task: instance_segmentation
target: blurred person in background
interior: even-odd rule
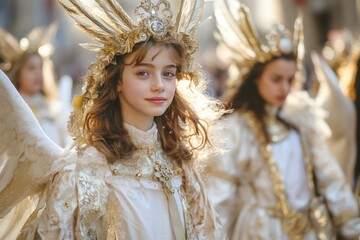
[[[19,41],[11,34],[0,27],[0,57],[2,61],[0,65],[0,69],[4,71],[12,81],[14,85],[33,112],[38,120],[42,128],[49,138],[59,145],[63,147],[70,142],[66,128],[66,124],[68,113],[70,112],[69,105],[64,106],[63,102],[59,101],[58,91],[58,87],[55,80],[54,67],[50,57],[54,51],[52,43],[57,27],[55,23],[46,28],[36,28],[32,31],[24,38]],[[66,90],[71,92],[71,81],[67,81],[66,85],[62,84]]]
[[[330,34],[332,40],[326,43],[325,47],[323,48],[322,55],[329,65],[322,70],[319,61],[314,61],[315,79],[310,90],[314,96],[317,105],[322,109],[326,111],[325,121],[331,130],[331,134],[325,138],[330,150],[339,163],[345,174],[347,181],[353,187],[355,182],[354,173],[354,169],[355,165],[357,148],[356,141],[356,110],[352,100],[355,96],[354,85],[354,71],[349,68],[353,64],[349,64],[351,48],[351,41],[352,37],[350,31],[335,31]]]
[[[302,19],[298,18],[295,23],[293,37],[283,25],[276,25],[267,36],[267,45],[261,43],[252,24],[247,7],[237,1],[215,0],[215,14],[221,37],[221,42],[228,51],[221,54],[228,54],[233,64],[230,73],[229,86],[224,95],[225,102],[228,108],[235,110],[218,123],[226,128],[221,133],[226,138],[225,147],[226,151],[210,160],[208,167],[209,174],[207,182],[209,196],[227,230],[230,239],[303,239],[307,240],[326,239],[336,239],[337,235],[349,239],[357,239],[360,233],[360,221],[357,202],[340,166],[330,152],[324,140],[325,133],[329,130],[321,117],[323,111],[317,108],[314,102],[307,93],[299,90],[299,83],[295,77],[297,72],[297,64],[303,57],[302,38]]]
[[[360,54],[360,39],[354,37],[350,30],[346,28],[340,29],[332,29],[328,34],[328,40],[322,50],[322,54],[330,66],[335,72],[339,80],[339,81],[335,83],[340,91],[337,91],[339,94],[332,94],[327,101],[327,107],[333,110],[336,115],[338,120],[333,123],[338,128],[346,128],[349,136],[350,135],[353,142],[345,141],[344,137],[337,135],[336,137],[342,142],[333,148],[345,151],[354,156],[352,158],[342,163],[341,164],[345,170],[346,175],[359,187],[358,180],[360,169],[360,155],[358,151],[360,144],[360,99],[359,95],[360,89],[360,82],[358,70]],[[340,97],[345,98],[342,102],[347,102],[347,105],[339,106],[333,102]],[[351,111],[353,114],[345,114],[344,110]],[[348,150],[349,146],[353,146],[353,151]],[[342,114],[338,112],[342,110]]]

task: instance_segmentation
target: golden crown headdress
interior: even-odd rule
[[[155,3],[150,0],[142,0],[138,6],[134,11],[138,18],[137,23],[128,15],[116,0],[91,0],[98,7],[88,6],[89,0],[58,0],[76,22],[78,26],[84,30],[100,44],[82,44],[86,49],[98,52],[96,62],[89,67],[83,94],[75,100],[74,109],[69,122],[69,132],[72,137],[76,138],[81,137],[81,129],[86,111],[97,97],[97,88],[104,83],[105,75],[105,67],[111,63],[115,55],[122,55],[131,52],[135,44],[145,41],[151,37],[157,40],[168,39],[175,40],[181,44],[186,52],[187,65],[182,73],[188,78],[196,83],[201,76],[198,65],[192,61],[196,50],[198,46],[194,34],[200,22],[205,4],[204,0],[182,0],[179,11],[177,15],[175,24],[172,20],[173,13],[169,2],[165,0],[159,0]]]
[[[267,44],[262,43],[253,25],[249,10],[245,5],[239,2],[239,0],[215,0],[215,15],[219,33],[217,36],[221,47],[229,54],[225,55],[230,59],[231,63],[237,66],[242,71],[242,75],[249,71],[255,64],[259,62],[263,63],[269,61],[275,56],[292,53],[297,57],[298,61],[301,61],[304,55],[303,36],[303,28],[301,16],[297,18],[294,25],[294,31],[293,35],[281,24],[274,25],[270,33],[266,35]],[[239,81],[233,83],[237,85]]]
[[[57,23],[53,23],[46,27],[39,27],[35,28],[23,38],[19,40],[10,33],[0,27],[0,69],[4,71],[9,77],[12,82],[16,85],[15,75],[20,69],[23,63],[22,60],[25,57],[34,53],[38,54],[42,57],[43,73],[43,83],[42,90],[48,99],[52,99],[57,97],[57,89],[53,64],[50,56],[54,53],[54,49],[53,43],[57,29]]]
[[[330,33],[333,35],[331,40],[325,43],[325,45],[322,50],[322,54],[325,59],[330,66],[336,73],[338,75],[340,88],[346,96],[348,96],[351,100],[355,100],[357,96],[355,89],[356,77],[358,70],[357,64],[360,58],[360,37],[354,37],[351,32],[347,29],[340,29],[338,30],[334,30]]]
[[[43,57],[48,57],[54,52],[54,48],[52,43],[57,29],[57,24],[53,22],[49,27],[43,28],[38,27],[34,29],[28,34],[23,38],[19,40],[10,33],[4,29],[0,28],[0,58],[2,59],[2,63],[0,65],[0,69],[7,71],[11,70],[21,57],[25,55],[25,54],[36,53]]]

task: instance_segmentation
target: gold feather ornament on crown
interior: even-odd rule
[[[175,23],[172,22],[173,13],[169,2],[165,0],[159,0],[155,3],[150,0],[142,0],[139,5],[135,8],[134,12],[138,19],[137,23],[130,17],[116,0],[59,0],[60,3],[75,21],[78,26],[86,32],[99,43],[97,44],[81,44],[81,46],[89,50],[97,52],[96,62],[89,67],[85,85],[81,97],[77,98],[76,105],[69,121],[68,128],[70,135],[80,143],[82,140],[82,127],[86,113],[89,108],[98,97],[97,92],[98,87],[104,83],[105,75],[105,67],[112,63],[115,55],[123,55],[131,52],[135,44],[146,41],[151,37],[157,40],[175,40],[181,45],[186,52],[187,65],[181,74],[185,78],[194,81],[195,85],[202,76],[199,65],[193,61],[194,54],[198,47],[194,34],[200,22],[203,13],[205,0],[182,0],[179,12],[178,12]],[[88,2],[92,3],[91,7]],[[98,6],[93,7],[94,4]]]
[[[215,13],[216,21],[219,33],[217,36],[220,45],[223,50],[224,58],[228,58],[232,64],[242,71],[241,75],[245,74],[258,62],[262,63],[266,62],[279,55],[293,53],[297,58],[297,63],[301,62],[304,56],[303,35],[303,28],[301,16],[296,19],[294,26],[294,31],[293,35],[281,24],[274,25],[270,33],[266,35],[267,44],[262,43],[253,25],[249,9],[238,0],[215,0]],[[228,82],[230,87],[237,87],[241,82],[236,79],[232,79]]]

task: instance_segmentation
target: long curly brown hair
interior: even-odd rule
[[[123,120],[119,95],[117,91],[117,85],[122,79],[122,75],[125,64],[124,61],[130,54],[135,54],[133,63],[138,64],[142,62],[150,48],[156,46],[160,46],[174,49],[174,56],[178,62],[177,67],[177,75],[178,81],[184,73],[183,67],[186,62],[184,55],[184,50],[179,43],[170,40],[164,41],[160,41],[150,38],[148,41],[140,43],[134,46],[132,53],[119,56],[115,56],[114,62],[106,67],[106,78],[104,84],[97,89],[98,97],[90,108],[86,115],[84,125],[84,136],[87,142],[106,156],[108,162],[112,163],[119,159],[130,157],[136,151],[136,147],[131,141],[128,133],[123,124]],[[164,152],[166,156],[180,163],[184,161],[190,161],[193,157],[192,151],[195,149],[201,149],[209,142],[206,128],[190,105],[176,89],[173,101],[163,115],[154,117],[158,130],[158,136]],[[191,142],[191,138],[195,136],[201,140],[194,146]]]

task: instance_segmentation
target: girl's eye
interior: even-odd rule
[[[149,73],[148,73],[144,71],[140,71],[135,74],[140,77],[145,77],[149,76]]]
[[[30,71],[33,71],[37,68],[35,66],[31,65],[26,68]]]
[[[277,77],[273,78],[272,77],[272,82],[277,83],[279,83],[281,80],[281,78]]]
[[[283,79],[282,77],[276,77],[272,78],[273,83],[281,83]]]
[[[165,72],[164,75],[166,77],[175,77],[176,74],[172,72]]]

